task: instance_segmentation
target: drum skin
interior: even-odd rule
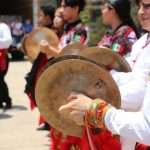
[[[92,61],[81,57],[71,56],[69,57],[62,57],[55,59],[51,62],[49,64],[44,71],[40,77],[37,83],[35,91],[37,105],[41,113],[49,124],[56,129],[66,135],[70,135],[78,137],[82,137],[82,127],[77,125],[69,118],[68,113],[62,115],[58,112],[59,107],[63,105],[68,103],[67,97],[73,92],[78,93],[82,93],[92,98],[93,99],[97,98],[101,98],[105,100],[109,103],[118,108],[120,107],[121,100],[119,90],[116,84],[109,73],[104,69],[97,64]]]

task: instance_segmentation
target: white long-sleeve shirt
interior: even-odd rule
[[[12,38],[10,29],[8,25],[4,23],[0,23],[0,49],[6,49],[10,47],[8,46],[10,46],[12,42]]]
[[[147,86],[146,93],[144,98],[143,105],[141,111],[137,112],[126,112],[122,110],[118,110],[114,108],[110,109],[106,114],[105,118],[105,122],[107,127],[112,133],[121,135],[123,137],[145,144],[150,145],[150,106],[150,80]]]
[[[113,73],[113,76],[120,90],[121,96],[121,108],[124,110],[119,110],[113,109],[108,112],[107,113],[105,119],[106,126],[107,126],[109,130],[120,135],[123,143],[123,150],[134,150],[134,148],[136,141],[143,142],[143,138],[145,143],[146,144],[150,144],[147,140],[148,140],[144,132],[147,131],[149,125],[149,130],[150,132],[150,126],[146,120],[143,124],[144,118],[145,120],[146,119],[141,110],[145,100],[144,101],[145,92],[147,88],[147,84],[149,79],[150,71],[150,42],[146,47],[142,47],[146,44],[148,34],[146,34],[138,40],[133,46],[132,52],[129,60],[132,67],[132,72],[128,73]],[[150,135],[150,133],[147,132],[146,134]],[[124,112],[127,111],[129,112]]]
[[[129,62],[132,67],[132,72],[128,73],[113,73],[113,77],[117,84],[119,88],[121,95],[122,102],[121,100],[122,107],[124,110],[137,111],[140,109],[142,104],[145,92],[146,86],[147,81],[150,73],[150,44],[146,46],[148,47],[143,48],[143,47],[145,44],[146,43],[148,34],[146,34],[138,40],[133,46],[130,58],[130,62]],[[134,66],[133,63],[133,62],[135,62]]]

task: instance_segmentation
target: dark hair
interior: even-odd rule
[[[106,3],[110,4],[112,7],[113,5],[113,7],[117,13],[120,19],[122,20],[123,24],[125,24],[131,27],[135,32],[138,38],[139,36],[138,30],[131,16],[131,4],[130,0],[106,0]]]
[[[43,12],[45,16],[49,16],[53,21],[55,14],[55,8],[53,6],[49,5],[47,6],[41,6],[40,8]]]
[[[84,0],[64,0],[66,6],[74,7],[79,6],[79,11],[82,11],[84,8],[86,4],[86,1]],[[61,0],[61,1],[62,1],[63,0]]]
[[[139,3],[142,1],[140,0],[135,0],[136,4],[139,5]]]

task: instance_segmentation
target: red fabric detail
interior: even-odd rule
[[[130,27],[127,28],[127,29],[123,27],[122,29],[121,27],[119,31],[118,29],[118,33],[122,31],[121,30],[124,30],[124,32],[122,33],[126,40],[128,40],[128,36],[132,31],[133,33],[133,29]],[[125,43],[118,43],[120,46],[119,50],[118,48],[118,53],[122,56],[124,56],[125,55],[127,50],[125,45],[123,44]],[[119,35],[118,37],[116,33],[116,37],[115,35],[112,39],[112,43],[116,43],[115,42],[119,37]],[[123,29],[123,28],[124,28],[125,29]],[[120,37],[120,38],[121,38],[122,37]],[[130,49],[131,49],[131,48],[130,47]]]
[[[71,34],[75,32],[75,29],[74,28],[70,30],[62,35],[60,39],[59,44],[60,48],[62,49],[73,41],[71,41],[72,39],[71,38]],[[69,43],[67,43],[68,41],[63,42],[65,41],[63,40],[66,40],[67,35],[70,39],[69,38]],[[70,36],[69,37],[69,35],[70,35]],[[68,39],[67,38],[67,40],[68,40]]]
[[[50,133],[51,141],[50,146],[50,150],[57,150],[57,145],[60,145],[61,137],[61,133],[58,133],[56,136],[55,131],[55,129],[53,128],[52,127]]]
[[[124,56],[126,51],[125,47],[123,47],[125,46],[120,44],[119,52],[118,53],[122,56]]]
[[[7,50],[5,49],[0,49],[0,71],[5,71],[6,70],[8,66],[7,57]]]
[[[85,40],[86,40],[84,36],[81,36],[80,40],[80,44],[84,44]]]
[[[62,137],[62,134],[54,129],[51,129],[51,141],[50,150],[70,150],[73,144],[74,145],[78,145],[79,147],[80,143],[80,138],[72,137],[73,136],[68,136],[65,138]]]
[[[35,102],[32,98],[31,94],[29,92],[27,95],[29,99],[30,103],[30,109],[33,110],[36,106]]]
[[[51,129],[51,143],[50,150],[70,150],[71,146],[73,145],[77,145],[80,149],[81,150],[91,150],[91,148],[90,148],[87,136],[86,131],[84,131],[82,139],[75,137],[69,136],[63,139],[62,140],[62,136],[60,132],[55,131],[55,129]],[[121,145],[119,140],[113,137],[111,133],[107,131],[103,131],[103,132],[97,135],[91,135],[91,137],[93,140],[94,146],[97,148],[94,150],[121,150]]]
[[[80,147],[80,141],[81,143],[80,138],[69,136],[68,136],[65,138],[63,138],[61,133],[52,128],[51,131],[51,141],[50,150],[70,150],[72,146],[72,145],[76,145]]]
[[[96,150],[111,150],[109,149],[114,150],[121,150],[121,145],[119,139],[117,139],[114,137],[112,135],[109,131],[102,131],[100,134],[94,135],[91,134],[91,139],[92,139],[94,144],[96,148]],[[86,134],[85,132],[84,135],[82,139],[82,144],[80,145],[83,145],[82,150],[91,150],[89,146],[89,145]]]
[[[118,50],[116,52],[120,54],[121,56],[125,56],[124,55],[131,51],[131,45],[133,44],[129,43],[129,41],[128,37],[131,32],[135,32],[134,31],[131,27],[123,26],[117,30],[112,36],[112,34],[108,34],[104,35],[104,36],[98,44],[99,47],[103,46],[105,47],[112,48],[113,43],[114,44],[118,44],[120,46]],[[127,42],[127,43],[124,41],[122,41],[123,37]]]
[[[127,31],[125,33],[125,37],[128,37],[129,34],[134,31],[130,26]]]
[[[143,145],[141,144],[137,144],[135,150],[150,150],[150,146]]]
[[[75,33],[76,32],[76,28],[75,27],[71,29],[66,33],[65,33],[61,36],[59,44],[60,48],[63,48],[69,44],[73,42],[71,37],[73,37],[71,35]],[[79,43],[81,44],[85,44],[84,43],[86,40],[87,39],[83,36],[81,36]],[[69,43],[66,43],[63,41],[67,39],[65,39],[67,36],[70,37],[70,39]],[[84,28],[85,26],[84,25],[80,28]],[[69,36],[69,35],[70,35],[71,36]]]

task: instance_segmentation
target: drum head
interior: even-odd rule
[[[104,65],[105,67],[105,69],[109,70],[113,69],[120,72],[130,72],[131,70],[130,66],[126,60],[121,56],[115,52],[114,53],[111,49],[102,47],[101,48],[97,47],[91,47],[84,49],[84,51],[82,51],[80,55],[90,59],[101,65]]]
[[[50,63],[49,65],[42,74],[39,79],[37,83],[35,92],[37,105],[41,113],[49,124],[56,129],[66,135],[70,135],[80,137],[82,136],[82,127],[75,124],[75,122],[70,120],[68,114],[62,115],[57,110],[63,105],[68,103],[67,99],[69,95],[73,92],[82,93],[94,99],[99,98],[105,99],[109,103],[120,109],[120,94],[116,84],[109,73],[103,69],[98,65],[87,59],[78,58],[73,56],[71,58],[63,57],[56,60]]]
[[[23,42],[24,42],[23,44],[24,50],[27,55],[28,56],[30,61],[34,61],[37,57],[40,51],[40,42],[41,40],[45,40],[48,41],[49,45],[54,46],[52,47],[57,47],[59,42],[59,40],[57,36],[54,31],[51,30],[47,28],[43,27],[40,27],[34,30],[30,33],[27,36]]]
[[[89,48],[85,45],[81,44],[77,42],[75,43],[69,44],[65,47],[63,48],[61,52],[57,57],[67,55],[80,55],[81,51],[82,51],[87,48]]]
[[[57,57],[64,55],[77,55],[85,57],[94,61],[100,65],[107,70],[109,70],[113,69],[117,71],[124,72],[130,72],[131,70],[131,69],[128,63],[125,59],[115,52],[114,53],[111,49],[102,47],[101,48],[97,47],[87,47],[83,45],[79,44],[71,44],[67,46],[62,50],[62,51]]]

